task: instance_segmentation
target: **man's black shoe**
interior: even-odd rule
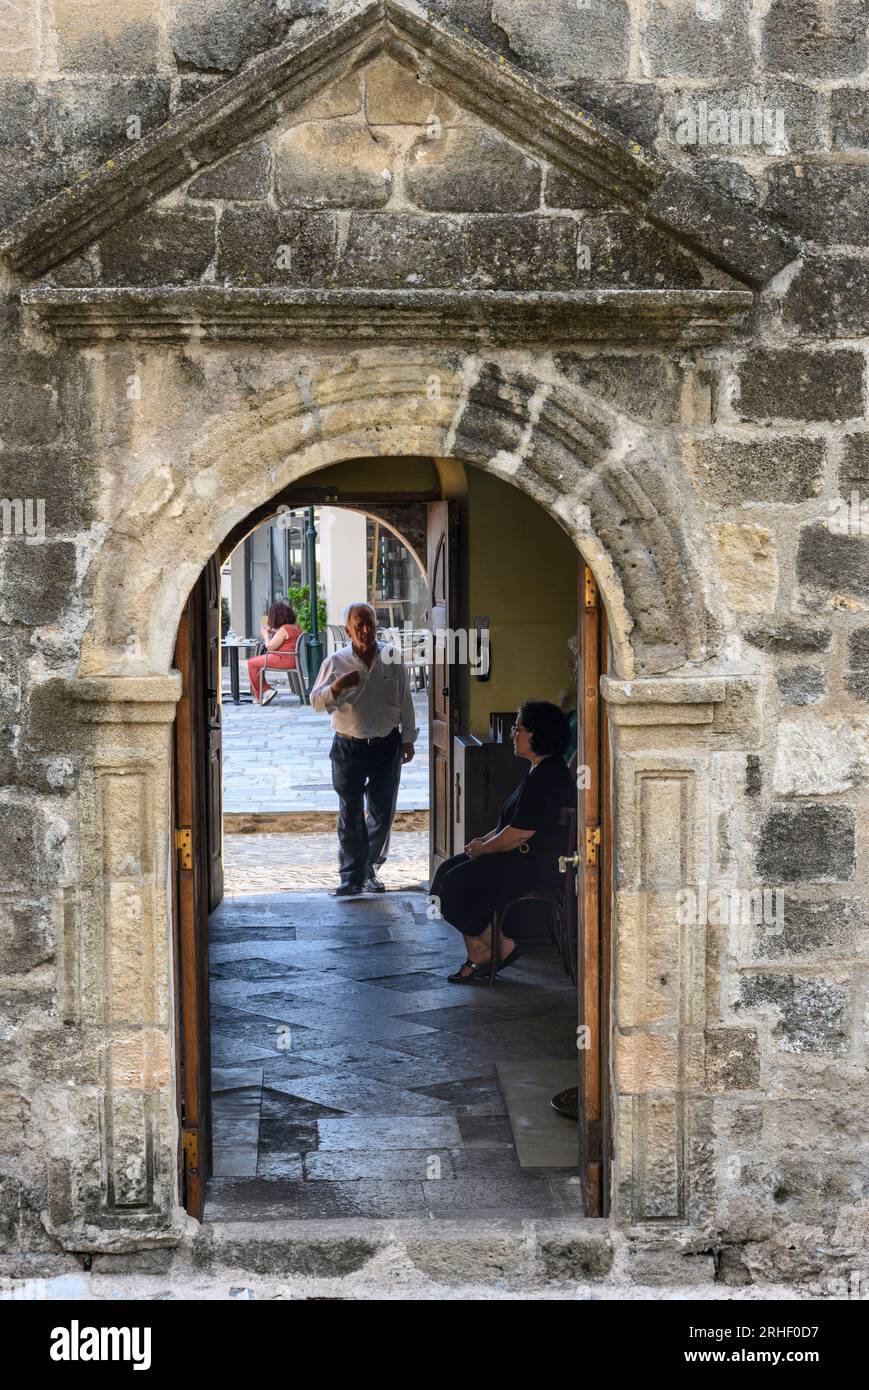
[[[343,883],[336,888],[329,890],[329,895],[335,897],[348,897],[361,895],[362,887],[353,884]]]
[[[367,892],[378,893],[385,893],[386,889],[384,883],[373,874],[364,881],[363,890]]]

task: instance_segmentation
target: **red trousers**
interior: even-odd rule
[[[253,657],[246,660],[251,687],[256,701],[261,700],[261,679],[264,686],[269,689],[268,683],[262,672],[267,660],[269,669],[277,669],[286,670],[295,668],[295,654],[275,652],[264,656]]]

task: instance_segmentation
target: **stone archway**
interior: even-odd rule
[[[715,589],[703,572],[701,531],[682,471],[661,458],[661,443],[559,376],[550,359],[540,359],[537,374],[503,354],[488,359],[444,353],[416,355],[374,350],[345,357],[282,354],[280,380],[273,385],[274,365],[260,366],[262,387],[252,400],[215,371],[193,413],[158,363],[162,423],[138,439],[109,518],[109,529],[92,576],[93,616],[83,644],[81,675],[167,673],[182,602],[208,557],[236,523],[293,481],[345,458],[367,454],[453,456],[494,473],[533,496],[573,538],[599,579],[615,639],[617,672],[626,678],[675,670],[707,660],[714,652],[716,625],[706,596]],[[136,586],[116,582],[133,567]]]
[[[404,453],[465,459],[526,490],[568,530],[597,576],[613,632],[616,671],[602,683],[614,734],[616,817],[614,832],[614,1220],[623,1225],[665,1220],[672,1229],[702,1229],[715,1209],[710,1107],[704,1079],[705,947],[703,927],[673,929],[678,886],[707,877],[710,852],[710,756],[714,746],[745,747],[753,726],[745,679],[691,673],[714,649],[716,624],[704,594],[711,591],[685,481],[640,429],[560,379],[550,360],[514,367],[508,353],[489,358],[368,351],[342,358],[283,355],[260,362],[260,391],[226,390],[225,359],[211,358],[196,402],[183,395],[161,357],[144,368],[159,373],[162,422],[128,451],[108,499],[105,539],[86,578],[93,607],[78,676],[66,685],[78,713],[82,756],[80,870],[82,890],[74,932],[79,977],[90,982],[80,1022],[94,1033],[101,1075],[76,1098],[82,1143],[70,1218],[52,1227],[71,1249],[114,1248],[178,1240],[185,1219],[178,1205],[168,875],[170,732],[179,683],[169,668],[178,618],[189,588],[225,535],[254,507],[302,476],[349,456]]]

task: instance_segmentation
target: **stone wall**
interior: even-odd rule
[[[866,1218],[860,1142],[865,1136],[866,780],[869,769],[869,463],[866,380],[869,105],[865,11],[859,3],[617,0],[431,0],[427,11],[486,47],[487,62],[538,77],[555,93],[794,238],[795,257],[764,282],[743,332],[706,344],[582,342],[498,350],[462,345],[334,348],[59,339],[17,301],[29,278],[4,267],[0,495],[26,503],[45,500],[45,536],[17,534],[13,507],[0,544],[0,960],[5,1026],[0,1038],[0,1236],[8,1250],[56,1251],[79,1211],[104,1212],[106,1070],[119,1065],[87,1008],[89,900],[81,869],[101,854],[82,813],[92,800],[95,748],[113,758],[117,734],[76,717],[65,682],[77,675],[165,677],[185,591],[221,535],[286,481],[349,454],[453,454],[512,479],[553,512],[597,567],[618,643],[618,678],[727,677],[727,698],[707,701],[703,730],[678,692],[617,718],[624,776],[671,769],[647,794],[675,818],[686,777],[702,800],[691,829],[710,885],[784,888],[784,930],[712,924],[703,935],[703,990],[679,1025],[680,1096],[689,1096],[700,1192],[627,1206],[627,1218],[691,1221],[725,1279],[804,1278],[859,1267]],[[47,272],[43,285],[528,290],[719,288],[745,284],[720,256],[551,163],[390,56],[376,52],[229,153],[223,152]],[[0,223],[79,183],[285,41],[340,9],[324,0],[53,0],[0,4]],[[147,1130],[172,1109],[167,1052],[172,1022],[158,930],[149,955],[145,1011],[153,1049],[137,1066],[156,1096],[141,1111],[119,1083],[116,1132]],[[659,932],[658,877],[676,862],[665,842],[619,858],[621,962],[629,962],[641,921],[650,961],[673,947]],[[120,1146],[115,1179],[129,1194],[118,1228],[171,1232],[171,1143],[144,1174]],[[671,1061],[653,1046],[657,1026],[623,1015],[624,1037],[640,1027],[644,1049],[618,1081],[660,1139],[654,1103]],[[165,741],[142,712],[136,755],[161,772]],[[118,872],[119,893],[136,873],[159,899],[160,856]],[[676,1237],[658,1227],[637,1238],[664,1246]]]

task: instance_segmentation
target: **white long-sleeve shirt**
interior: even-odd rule
[[[396,727],[400,728],[402,743],[414,743],[420,733],[415,723],[415,714],[407,668],[395,648],[390,648],[390,659],[383,660],[382,654],[391,644],[378,640],[377,653],[369,668],[350,646],[338,650],[324,660],[311,693],[311,705],[317,712],[330,714],[334,732],[348,737],[371,738],[387,736]],[[359,683],[335,697],[329,687],[339,677],[354,671],[359,673]]]

